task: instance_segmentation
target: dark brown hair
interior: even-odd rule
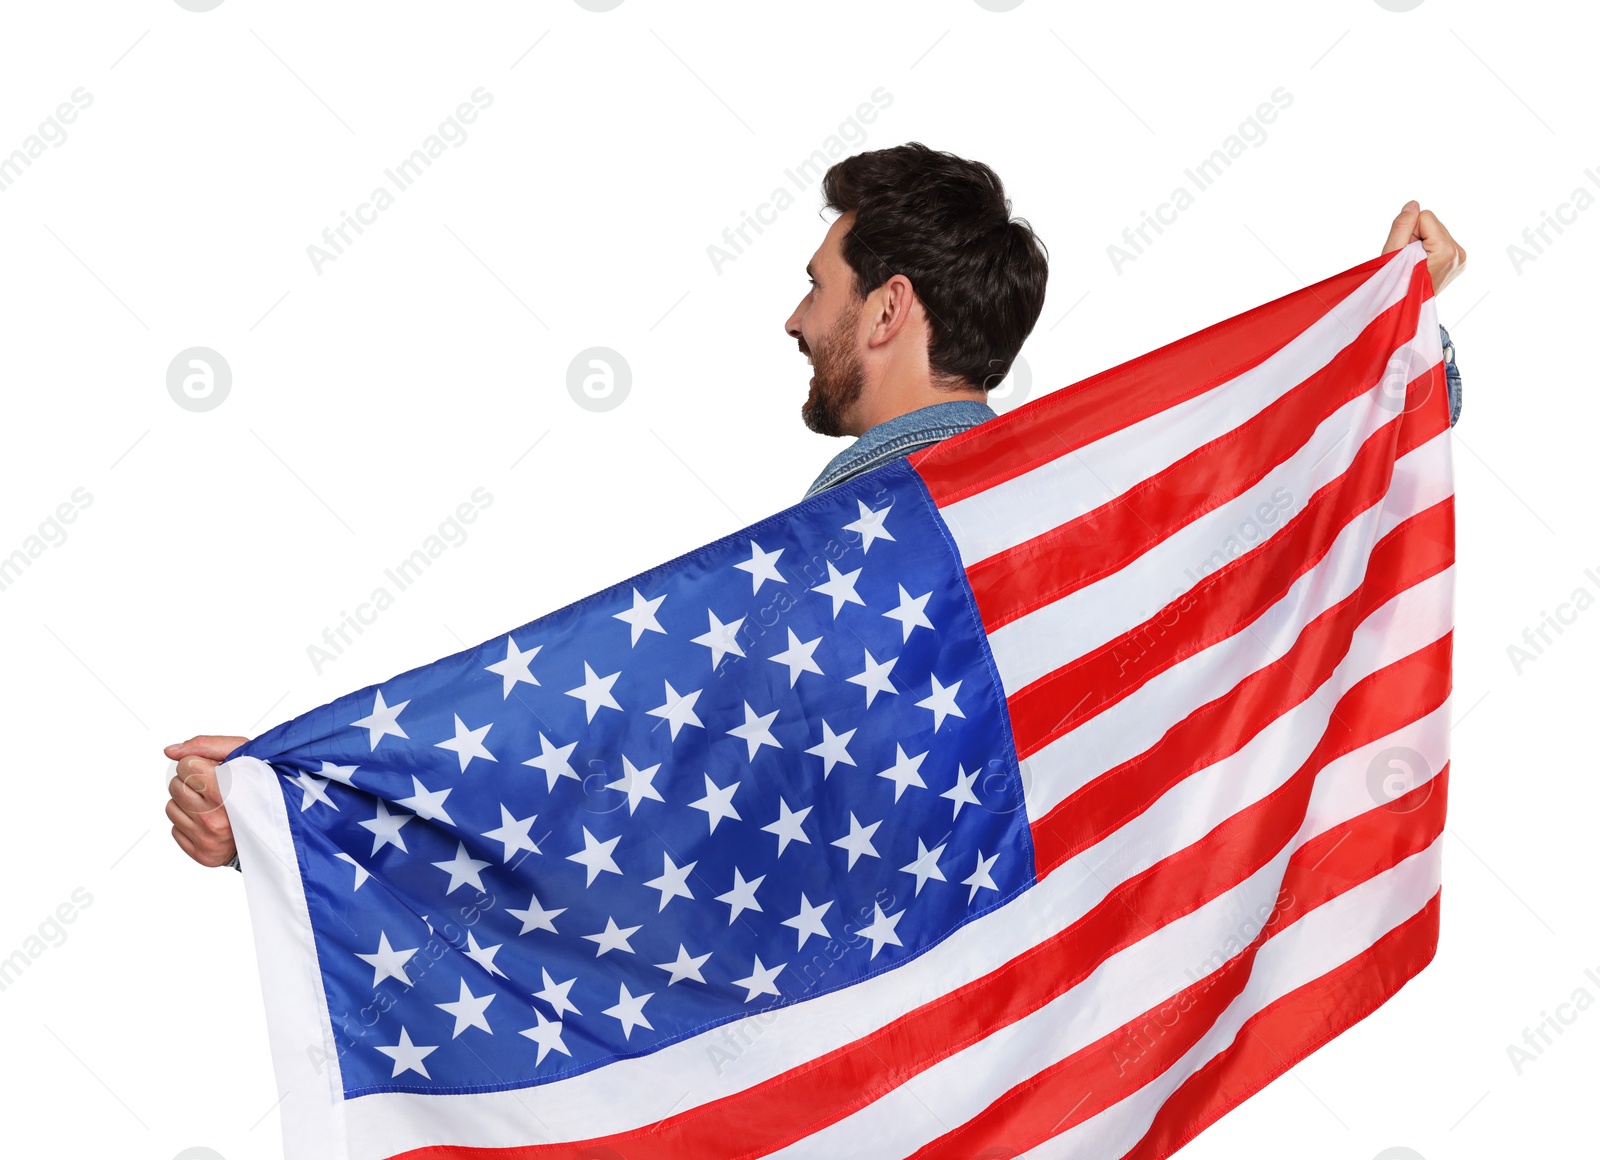
[[[908,277],[926,310],[930,326],[929,359],[931,374],[939,381],[961,380],[988,390],[1000,384],[1042,311],[1048,268],[1048,253],[1025,219],[1013,219],[1001,180],[989,166],[913,142],[857,154],[833,164],[822,180],[825,208],[856,215],[842,242],[842,255],[854,273],[856,298],[862,298],[897,273]]]

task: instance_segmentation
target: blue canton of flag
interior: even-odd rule
[[[922,483],[904,460],[480,645],[349,695],[266,732],[234,754],[265,760],[279,774],[346,1098],[374,1092],[481,1092],[543,1083],[652,1051],[708,1028],[836,990],[898,966],[1034,883],[1034,857],[1006,705],[962,565]]]

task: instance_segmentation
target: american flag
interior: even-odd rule
[[[297,1160],[798,1157],[1162,1157],[1393,995],[1435,952],[1448,751],[1454,527],[1447,401],[1435,301],[1419,241],[1054,393],[482,644],[316,708],[248,742],[223,768],[258,950],[288,1155]]]

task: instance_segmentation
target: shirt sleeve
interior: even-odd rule
[[[1455,349],[1445,327],[1440,323],[1440,333],[1445,365],[1450,421],[1452,428],[1456,423],[1462,407],[1461,377],[1455,361]]]

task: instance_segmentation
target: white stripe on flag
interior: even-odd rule
[[[1008,695],[1075,658],[1134,628],[1181,595],[1194,589],[1217,565],[1216,556],[1220,551],[1227,563],[1226,543],[1246,524],[1255,524],[1255,513],[1260,505],[1274,506],[1272,495],[1279,487],[1288,492],[1288,502],[1277,509],[1276,528],[1248,548],[1259,551],[1279,533],[1285,524],[1303,511],[1317,490],[1340,477],[1360,450],[1362,441],[1397,415],[1376,405],[1371,393],[1352,401],[1322,424],[1311,441],[1256,486],[1177,531],[1120,570],[996,629],[988,636],[1002,683]],[[1359,541],[1352,541],[1347,527],[1330,553],[1365,550]],[[1391,507],[1387,497],[1355,520],[1376,521],[1375,511]],[[1448,438],[1445,432],[1428,443]]]
[[[1226,691],[1210,661],[1226,659],[1215,647],[1175,667],[1134,695],[1069,733],[1028,759],[1030,778],[1027,807],[1030,818],[1041,819],[1049,810],[1124,760],[1148,749],[1192,704],[1196,707]],[[1366,675],[1396,662],[1439,639],[1451,630],[1449,607],[1454,577],[1452,567],[1406,589],[1367,616],[1353,635],[1349,652],[1319,688],[1273,721],[1242,750],[1218,764],[1234,761],[1266,736],[1286,739],[1278,757],[1296,765],[1310,754],[1340,697]],[[1245,654],[1253,665],[1261,660],[1259,651]]]
[[[1398,252],[1394,259],[1379,269],[1333,313],[1326,314],[1264,362],[1210,390],[992,488],[941,508],[963,560],[969,565],[1028,540],[1092,509],[1238,426],[1328,364],[1375,318],[1406,296],[1415,259]]]

